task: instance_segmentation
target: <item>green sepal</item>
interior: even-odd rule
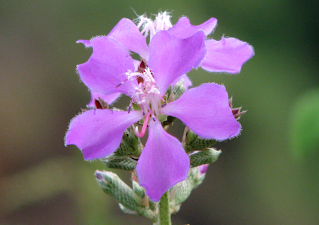
[[[149,201],[149,208],[154,211],[155,211],[158,205],[158,202],[154,202],[150,200]]]
[[[191,167],[196,167],[201,165],[206,164],[212,163],[216,161],[221,153],[220,149],[219,151],[212,148],[209,149],[204,151],[200,151],[191,155],[190,156],[190,161]]]
[[[165,121],[166,121],[168,116],[164,115],[164,114],[162,114],[158,116],[158,120],[162,122],[165,123]],[[163,121],[164,121],[164,122]]]
[[[139,183],[133,180],[132,181],[132,188],[135,194],[138,196],[142,199],[144,198],[145,194],[145,190],[141,185],[140,187]]]
[[[127,171],[132,171],[136,168],[137,162],[137,161],[129,157],[120,158],[114,157],[113,159],[114,154],[113,154],[108,157],[100,160],[109,168],[121,169]]]
[[[171,116],[167,116],[167,119],[164,121],[162,123],[163,126],[171,125],[174,121],[176,118]]]
[[[194,177],[197,172],[198,169],[196,168],[192,169],[190,169],[187,179],[184,180],[184,181],[177,183],[174,187],[170,189],[171,207],[172,208],[182,203],[188,198],[190,194],[193,189]]]
[[[165,93],[166,99],[165,100],[167,101],[171,98],[169,97],[173,97],[171,95],[172,93],[172,89],[171,84],[167,89]]]
[[[119,202],[119,206],[121,210],[125,213],[134,215],[138,215],[138,212],[134,210],[129,209],[121,204]]]
[[[133,103],[132,106],[135,111],[141,111],[141,108],[139,104]]]
[[[136,168],[137,162],[134,158],[139,156],[143,147],[141,143],[139,138],[136,136],[134,132],[129,129],[128,129],[124,131],[123,137],[121,143],[118,149],[112,154],[104,158],[99,159],[109,168],[113,168],[120,169],[127,171],[132,171]]]
[[[192,143],[197,139],[198,135],[196,135],[193,131],[189,130],[187,133],[187,137],[186,135],[187,140],[187,144],[191,144]]]
[[[200,137],[193,132],[194,131],[189,130],[187,133],[186,138],[186,143],[185,150],[188,152],[198,150],[204,150],[210,147],[218,142],[219,141],[217,141],[213,139],[205,139]]]
[[[142,148],[141,145],[142,145],[139,138],[137,137],[133,131],[126,129],[123,135],[123,137],[121,143],[119,147],[114,153],[116,155],[123,156],[132,155],[139,156],[141,153]]]
[[[157,203],[150,200],[146,194],[145,196],[145,189],[141,186],[140,186],[138,182],[136,182],[133,178],[132,183],[132,188],[135,194],[142,199],[142,205],[147,206],[153,211],[157,210],[156,209]]]
[[[174,100],[176,100],[185,92],[186,88],[185,89],[184,79],[181,79],[180,81],[175,84],[173,88]]]

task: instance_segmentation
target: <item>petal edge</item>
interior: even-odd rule
[[[218,140],[225,140],[239,135],[241,128],[240,123],[235,119],[229,106],[228,95],[224,86],[212,83],[206,83],[198,87],[187,90],[179,99],[174,102],[169,103],[161,110],[163,114],[176,117],[186,124],[189,128],[202,138],[206,138]]]
[[[210,72],[225,72],[233,74],[236,74],[240,72],[242,67],[244,63],[248,60],[254,55],[254,51],[252,46],[245,42],[239,40],[235,38],[226,38],[222,37],[221,41],[217,41],[212,39],[206,41],[207,54],[201,65],[202,68]]]
[[[125,111],[115,111],[104,109],[99,109],[95,110],[89,110],[79,115],[72,119],[65,137],[65,145],[75,145],[82,151],[85,160],[91,160],[105,157],[115,151],[119,147],[125,129],[142,118],[144,117],[140,111],[133,111],[129,113]]]

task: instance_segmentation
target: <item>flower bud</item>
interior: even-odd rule
[[[108,168],[112,168],[119,169],[127,171],[133,171],[135,168],[137,164],[137,161],[129,157],[122,157],[120,158],[116,157],[112,157],[116,155],[113,154],[105,158],[101,159],[101,160]]]
[[[113,197],[117,200],[117,202],[123,205],[127,209],[139,212],[142,211],[142,206],[137,203],[141,201],[141,200],[133,191],[128,185],[127,185],[114,173],[106,171],[98,171],[98,169],[95,173],[97,182],[104,192]]]
[[[97,182],[104,192],[113,197],[118,202],[120,207],[123,212],[131,214],[137,214],[142,215],[154,221],[156,220],[156,216],[154,212],[150,208],[143,205],[143,199],[141,198],[127,185],[114,173],[107,171],[98,171],[98,169],[95,173]]]
[[[201,138],[192,131],[190,129],[187,133],[186,138],[186,149],[187,151],[202,150],[206,149],[210,147],[216,143],[217,143],[217,141],[213,139],[207,139]]]
[[[175,84],[173,88],[174,100],[176,100],[185,92],[186,88],[185,89],[184,79],[181,79],[180,81]]]
[[[221,151],[220,150],[216,150],[212,148],[209,149],[204,151],[200,151],[195,153],[191,155],[190,156],[190,161],[191,167],[196,167],[201,165],[206,164],[212,163],[216,161],[221,153]]]
[[[209,164],[205,164],[201,165],[195,168],[199,169],[198,170],[198,174],[197,172],[195,183],[194,181],[194,189],[198,187],[203,181],[205,178],[206,172],[208,168]]]
[[[188,198],[192,191],[194,189],[199,186],[202,182],[205,176],[205,175],[201,174],[200,169],[202,168],[198,167],[194,167],[196,168],[191,168],[188,174],[188,176],[186,180],[180,182],[170,189],[171,207],[176,213],[179,209],[180,208],[175,206],[179,206],[182,203]]]
[[[233,97],[229,98],[229,105],[236,120],[239,120],[241,116],[247,112],[248,111],[241,111],[241,108],[243,107],[233,108],[232,103],[232,98]]]

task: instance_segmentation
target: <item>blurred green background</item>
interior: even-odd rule
[[[224,74],[212,74],[200,69],[189,74],[195,86],[205,82],[224,83],[235,105],[249,111],[240,120],[243,127],[242,136],[217,145],[223,152],[218,161],[209,167],[205,181],[182,206],[180,212],[173,216],[173,224],[319,224],[319,80],[318,49],[319,3],[315,1],[262,0],[203,0],[191,1],[169,0],[158,1],[72,0],[20,1],[8,0],[0,3],[0,160],[0,224],[151,224],[147,219],[122,213],[114,200],[100,190],[93,175],[95,169],[104,169],[102,164],[85,162],[80,151],[75,146],[64,147],[63,138],[70,119],[86,106],[90,98],[87,88],[80,82],[75,72],[75,65],[86,62],[92,52],[74,42],[79,39],[89,39],[93,36],[107,34],[121,18],[136,19],[133,9],[139,14],[154,14],[161,10],[172,11],[174,24],[182,15],[187,15],[193,24],[199,24],[212,17],[218,18],[218,26],[211,38],[219,40],[222,35],[238,38],[251,44],[255,50],[255,56],[244,65],[241,73],[235,76]],[[183,128],[176,122],[175,133]],[[128,181],[128,174],[120,173]]]

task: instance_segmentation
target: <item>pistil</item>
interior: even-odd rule
[[[143,124],[141,132],[138,131],[138,127],[135,127],[135,134],[140,138],[144,136],[146,132],[147,127],[151,113],[150,111],[149,111],[146,116]]]

